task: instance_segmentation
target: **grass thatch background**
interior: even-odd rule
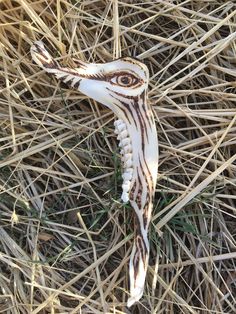
[[[236,6],[235,1],[215,0],[156,0],[152,1],[70,0],[2,0],[0,6],[0,237],[0,313],[7,313],[228,313],[236,313],[236,198],[235,193],[236,173],[236,95]],[[71,64],[71,56],[91,61],[104,62],[120,56],[136,56],[145,62],[150,70],[149,98],[155,114],[160,144],[160,163],[156,197],[150,234],[151,250],[150,263],[144,296],[139,304],[128,310],[125,305],[128,297],[128,262],[132,244],[133,229],[131,208],[119,202],[121,178],[119,154],[113,128],[114,116],[109,110],[61,84],[32,64],[29,48],[35,40],[43,40],[52,54],[65,64]]]

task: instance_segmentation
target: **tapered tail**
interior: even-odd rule
[[[135,236],[134,243],[130,259],[129,269],[130,271],[130,298],[128,299],[127,306],[130,307],[141,298],[143,294],[148,264],[149,257],[150,247],[148,239],[148,231],[153,204],[150,200],[145,206],[140,208],[137,207],[137,199],[134,200],[131,200],[131,205],[135,212]],[[150,192],[154,194],[154,191]]]
[[[148,263],[149,255],[149,243],[147,246],[147,241],[142,240],[144,235],[147,239],[147,234],[142,235],[138,234],[135,237],[135,239],[132,251],[130,258],[129,266],[130,286],[130,297],[128,300],[127,305],[128,307],[132,306],[135,302],[139,301],[143,294],[146,275]]]

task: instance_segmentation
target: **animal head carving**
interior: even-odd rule
[[[135,235],[133,248],[130,259],[130,297],[128,301],[128,306],[130,306],[142,297],[148,264],[149,251],[148,228],[150,221],[157,176],[158,156],[158,146],[156,128],[151,108],[148,104],[147,99],[147,91],[149,76],[148,68],[141,62],[130,57],[122,58],[104,64],[88,63],[78,60],[74,60],[77,66],[74,68],[64,67],[52,58],[45,48],[42,42],[36,42],[31,48],[32,59],[42,68],[47,72],[52,74],[72,87],[89,97],[110,108],[118,118],[115,122],[115,132],[120,143],[123,166],[123,179],[121,199],[125,202],[129,201],[134,210],[135,216]]]
[[[103,64],[95,63],[86,63],[79,60],[74,60],[78,67],[74,68],[61,67],[56,61],[52,59],[48,52],[46,51],[42,42],[36,42],[31,49],[32,57],[35,62],[49,73],[53,73],[57,78],[62,80],[66,83],[89,97],[93,94],[93,99],[108,107],[121,117],[123,116],[122,110],[120,111],[115,99],[118,97],[124,100],[133,98],[144,93],[147,89],[149,76],[147,67],[139,61],[129,57],[117,59],[117,60]],[[130,105],[130,101],[126,101],[126,105]]]

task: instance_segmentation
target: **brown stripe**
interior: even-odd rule
[[[125,105],[127,104],[121,101],[113,95],[110,92],[109,94],[110,96],[115,99],[122,105],[123,105],[123,107],[118,104],[114,104],[117,106],[121,109],[129,123],[131,126],[131,122],[128,116],[127,111],[128,110],[132,118],[133,118],[132,112],[130,108],[127,106]],[[110,89],[108,88],[107,88],[108,90]]]
[[[75,83],[73,87],[77,89],[79,88],[81,81],[81,79]]]

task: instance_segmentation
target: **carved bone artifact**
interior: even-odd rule
[[[114,123],[117,136],[121,150],[123,165],[123,182],[122,187],[123,191],[121,198],[123,202],[130,202],[135,214],[135,237],[129,265],[130,287],[130,296],[127,305],[131,306],[142,297],[143,293],[148,263],[149,252],[148,227],[150,222],[157,176],[158,158],[158,145],[156,128],[152,111],[147,101],[147,90],[149,78],[149,73],[147,67],[141,62],[135,59],[128,57],[118,59],[104,64],[86,63],[76,59],[77,68],[64,67],[52,58],[45,48],[42,42],[38,41],[31,48],[32,59],[42,68],[47,72],[52,74],[80,92],[106,106],[111,109],[118,118]]]

